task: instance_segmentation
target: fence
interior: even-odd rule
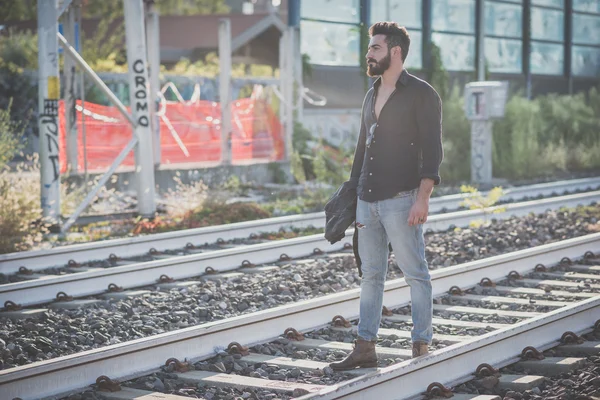
[[[160,112],[160,124],[161,164],[218,163],[221,157],[220,103],[204,100],[197,100],[183,103],[163,101]],[[275,161],[283,159],[285,149],[282,126],[277,116],[267,101],[254,96],[232,101],[232,130],[230,143],[233,163],[246,163],[254,161]],[[101,172],[107,169],[121,150],[130,140],[132,133],[131,127],[115,107],[85,102],[85,111],[79,100],[76,105],[78,125],[78,165],[83,166],[86,161],[88,172]],[[64,109],[64,101],[59,103],[60,129],[60,172],[67,172]],[[121,165],[131,167],[135,165],[133,152],[131,152]],[[86,153],[84,158],[84,141],[82,129],[82,112],[85,112],[85,141]]]

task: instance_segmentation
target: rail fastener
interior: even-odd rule
[[[299,332],[294,328],[292,327],[288,327],[284,332],[284,336],[290,340],[295,341],[302,341],[305,339],[303,334]]]
[[[523,360],[532,359],[543,360],[545,357],[541,352],[534,347],[532,346],[527,346],[522,350],[521,357]]]
[[[567,344],[571,343],[576,344],[574,343],[581,344],[585,342],[585,340],[584,339],[573,332],[571,331],[567,331],[561,336],[560,341],[563,344]]]
[[[476,369],[475,374],[478,378],[488,377],[486,376],[494,376],[501,373],[500,372],[500,371],[489,364],[485,363],[481,363]]]
[[[342,316],[341,315],[337,315],[333,317],[332,322],[332,326],[335,327],[340,327],[349,328],[351,327],[351,323]]]
[[[103,375],[99,376],[96,380],[96,384],[98,388],[99,391],[104,392],[117,392],[122,390],[119,381],[113,380],[107,376]]]
[[[171,367],[174,371],[181,373],[192,371],[194,368],[192,364],[186,361],[182,362],[178,360],[179,359],[172,357],[174,358],[169,358],[165,363],[166,368],[167,367]]]
[[[231,342],[227,347],[227,352],[230,354],[239,354],[243,356],[247,356],[251,353],[250,352],[248,347],[244,346],[237,342]]]

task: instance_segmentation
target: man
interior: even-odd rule
[[[435,90],[426,82],[408,73],[403,66],[411,43],[406,29],[393,22],[379,22],[369,28],[370,41],[367,55],[368,75],[378,78],[365,96],[361,119],[361,128],[350,179],[358,179],[356,221],[358,232],[358,252],[362,261],[362,277],[358,337],[353,352],[343,361],[330,364],[334,370],[344,370],[359,367],[375,367],[377,363],[375,345],[382,314],[383,293],[389,257],[388,242],[392,247],[398,264],[411,288],[413,357],[426,355],[432,339],[432,293],[430,276],[424,252],[423,224],[427,221],[430,196],[434,186],[440,184],[439,167],[443,157],[441,138],[441,99]]]

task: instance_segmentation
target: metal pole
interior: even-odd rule
[[[219,22],[219,29],[218,48],[220,69],[219,82],[219,87],[221,110],[221,163],[225,165],[231,164],[232,160],[231,150],[232,128],[231,97],[231,24],[230,19],[221,19]]]
[[[60,228],[60,187],[59,144],[58,115],[58,103],[60,96],[60,88],[58,54],[58,43],[56,37],[58,29],[56,0],[38,0],[37,6],[38,22],[38,75],[39,79],[38,86],[38,107],[39,115],[38,120],[40,144],[41,202],[42,214],[47,220],[50,225],[50,231],[57,232]]]
[[[295,65],[295,74],[294,74],[297,87],[296,106],[296,117],[299,122],[303,122],[303,109],[304,97],[303,74],[303,64],[301,50],[300,36],[299,31],[299,27],[294,28],[295,34],[295,39],[293,48]]]
[[[532,92],[531,71],[531,4],[531,0],[523,0],[523,55],[522,57],[523,61],[523,67],[526,80],[526,98],[531,99]]]
[[[573,93],[573,85],[572,62],[572,47],[573,29],[572,25],[573,9],[573,0],[565,0],[564,27],[564,71],[567,78],[568,88],[568,93],[571,94]]]
[[[285,49],[286,58],[285,65],[285,86],[286,86],[284,94],[285,114],[285,136],[288,159],[290,160],[293,153],[293,141],[294,119],[294,55],[295,29],[292,27],[287,27],[287,39],[285,43],[286,48]]]
[[[64,57],[64,64],[65,88],[64,95],[65,101],[66,143],[67,169],[69,173],[78,174],[78,133],[76,113],[76,97],[75,93],[76,81],[76,70],[75,63],[72,57]],[[70,6],[64,19],[63,25],[66,40],[70,43],[75,43],[75,7]]]
[[[286,46],[288,34],[287,29],[282,32],[279,41],[279,90],[280,94],[279,103],[279,118],[285,129],[286,123],[285,119],[286,115],[287,106],[285,102],[286,96],[285,94],[287,86],[286,84],[286,80],[288,76],[286,72],[287,71],[286,60]],[[289,161],[288,157],[292,155],[287,153],[287,148],[285,158]],[[286,139],[286,145],[287,143],[287,137]]]
[[[476,30],[477,53],[477,80],[481,82],[481,81],[485,81],[485,15],[485,0],[477,0],[476,6],[477,8]]]
[[[161,157],[160,128],[159,118],[157,115],[159,104],[159,98],[157,94],[160,87],[159,72],[160,74],[160,53],[159,22],[159,13],[155,6],[155,0],[146,0],[146,12],[145,16],[146,22],[146,32],[149,66],[149,81],[151,105],[150,110],[151,123],[153,135],[154,165],[160,165]]]
[[[144,23],[144,6],[142,0],[124,0],[124,9],[129,82],[130,104],[133,119],[135,123],[133,131],[139,142],[135,148],[136,169],[137,181],[138,213],[145,217],[153,217],[156,211],[154,169],[153,160],[152,133],[150,126],[149,102],[151,102],[148,93],[148,79],[147,56]]]
[[[122,103],[85,61],[78,53],[60,33],[57,33],[58,39],[61,43],[66,54],[72,57],[78,66],[86,73],[108,98],[113,103],[126,119],[130,122],[134,127],[137,123],[129,113],[126,108]]]

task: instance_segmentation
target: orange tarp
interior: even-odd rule
[[[182,148],[169,128],[167,122],[160,118],[161,164],[216,163],[221,159],[220,108],[218,103],[202,100],[191,104],[167,103],[165,111],[165,117],[173,128],[188,153]],[[232,101],[232,136],[231,141],[233,162],[248,162],[253,160],[270,161],[282,160],[284,156],[284,146],[282,126],[271,108],[265,101],[251,98]],[[118,154],[132,138],[131,126],[115,107],[99,105],[85,102],[85,123],[88,171],[106,171]],[[66,146],[64,108],[64,103],[61,99],[59,106],[60,126],[60,163],[61,173],[66,172]],[[84,160],[82,122],[82,113],[78,111],[78,164],[83,171]],[[121,165],[134,167],[135,161],[132,151]],[[79,100],[76,105],[81,106]]]

